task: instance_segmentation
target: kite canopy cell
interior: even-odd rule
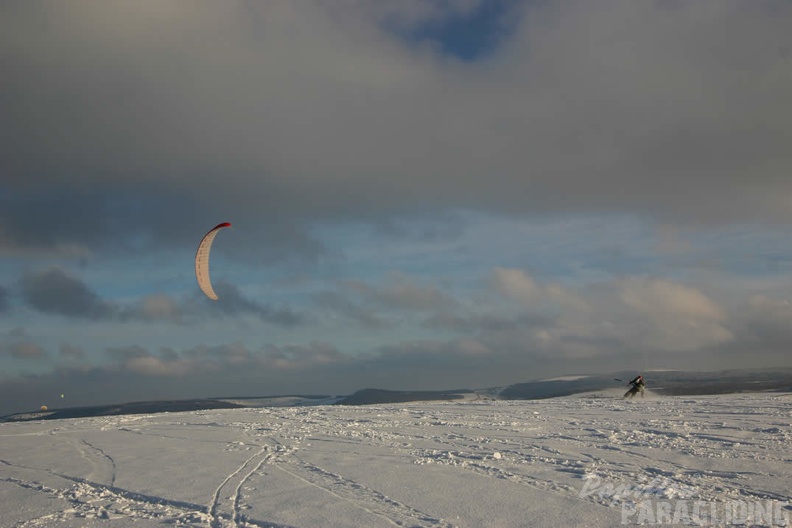
[[[195,271],[198,284],[202,292],[209,298],[216,301],[218,298],[211,285],[209,270],[209,260],[211,247],[216,236],[220,229],[232,226],[227,221],[216,226],[207,233],[200,242],[195,258]]]

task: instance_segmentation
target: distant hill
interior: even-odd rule
[[[451,401],[481,399],[519,400],[524,399],[543,399],[606,391],[617,389],[626,391],[628,381],[637,373],[624,371],[608,375],[576,375],[537,380],[515,384],[502,388],[410,391],[401,391],[370,388],[360,390],[348,396],[304,395],[222,398],[141,402],[19,413],[0,418],[0,422],[11,422],[135,414],[257,407],[391,404],[422,401]],[[707,372],[695,372],[660,370],[643,372],[649,390],[656,394],[669,396],[722,394],[744,392],[792,392],[792,368],[773,368],[775,369],[731,370]]]
[[[288,407],[309,406],[328,405],[335,404],[346,396],[310,395],[283,395],[281,396],[247,397],[233,397],[217,398],[220,400],[236,404],[240,406],[249,408],[268,407]]]
[[[712,372],[659,372],[655,378],[653,390],[666,395],[693,395],[772,391],[792,392],[792,368],[776,369],[738,370],[727,370]]]
[[[498,395],[500,399],[510,400],[529,399],[543,399],[567,396],[579,393],[597,391],[621,386],[627,382],[617,381],[614,377],[592,376],[569,376],[571,377],[542,380],[537,380],[515,384],[505,387]]]
[[[792,368],[784,369],[773,369],[741,370],[730,370],[706,372],[690,372],[670,370],[650,371],[642,372],[649,390],[662,395],[694,395],[768,391],[792,391]],[[627,382],[637,374],[634,372],[619,372],[612,375],[573,376],[520,383],[508,386],[499,393],[500,399],[537,399],[558,397],[617,388],[627,389]]]
[[[61,409],[14,414],[0,418],[0,421],[8,422],[73,418],[138,414],[146,414],[166,412],[180,412],[213,409],[224,409],[239,408],[244,406],[231,402],[213,399],[197,399],[191,400],[137,402],[109,405]]]
[[[399,403],[419,401],[456,400],[463,399],[468,395],[474,394],[472,390],[465,389],[450,391],[397,391],[368,388],[360,390],[349,396],[338,401],[336,405],[363,405],[378,404]]]

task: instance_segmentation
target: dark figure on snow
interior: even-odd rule
[[[644,391],[645,383],[643,377],[639,375],[628,383],[632,387],[625,394],[623,398],[632,398],[639,392],[641,393],[641,397],[644,398]]]

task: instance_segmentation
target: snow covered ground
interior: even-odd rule
[[[124,527],[129,526],[296,527],[461,526],[467,527],[668,525],[673,524],[732,524],[783,525],[792,513],[792,394],[769,394],[652,398],[623,401],[614,393],[529,401],[426,402],[375,406],[311,406],[235,409],[0,424],[0,526]]]

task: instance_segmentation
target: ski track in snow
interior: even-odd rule
[[[341,500],[347,501],[381,519],[391,525],[417,527],[427,526],[446,527],[452,527],[453,525],[388,497],[382,493],[310,463],[296,457],[298,465],[291,464],[289,468],[284,465],[277,468],[290,475],[322,490]],[[298,475],[296,470],[301,470],[303,476]]]
[[[105,482],[111,487],[115,486],[116,470],[115,460],[103,450],[82,439],[78,440],[78,447],[83,457],[87,459],[97,469],[87,475],[87,479],[101,482]],[[96,463],[97,455],[99,455],[100,462]]]
[[[262,446],[258,452],[249,458],[239,467],[224,479],[215,491],[208,507],[211,528],[223,528],[222,518],[226,517],[230,519],[235,527],[244,525],[240,521],[248,522],[241,513],[240,503],[242,487],[264,464],[270,462],[274,455],[270,446]],[[221,494],[223,490],[231,485],[237,479],[233,492],[228,501],[231,505],[231,513],[224,516],[219,511],[221,504]],[[266,525],[250,521],[253,525]],[[265,526],[271,526],[270,522]]]
[[[296,513],[284,514],[268,503],[267,491],[276,494],[284,482],[325,495],[327,501],[348,505],[349,523],[428,527],[468,526],[449,511],[431,511],[432,500],[415,503],[415,496],[400,497],[385,477],[363,473],[357,460],[374,457],[387,472],[388,464],[407,462],[415,479],[424,478],[423,466],[437,466],[489,479],[495,485],[508,485],[590,504],[592,508],[618,509],[642,493],[661,499],[687,498],[702,501],[759,500],[792,501],[789,489],[792,457],[792,399],[787,395],[733,395],[716,397],[662,398],[626,402],[607,398],[564,398],[537,401],[437,402],[351,407],[322,406],[243,409],[0,424],[0,493],[7,491],[36,507],[23,508],[11,503],[0,505],[0,518],[18,527],[83,526],[85,522],[115,522],[114,526],[166,524],[220,528],[311,526]],[[181,475],[185,463],[195,468],[195,477]],[[607,484],[588,493],[581,492],[590,483]],[[208,501],[200,501],[200,489],[206,490]],[[162,482],[146,477],[151,473],[161,475]],[[73,460],[75,447],[82,461]],[[620,486],[630,492],[613,492]]]

